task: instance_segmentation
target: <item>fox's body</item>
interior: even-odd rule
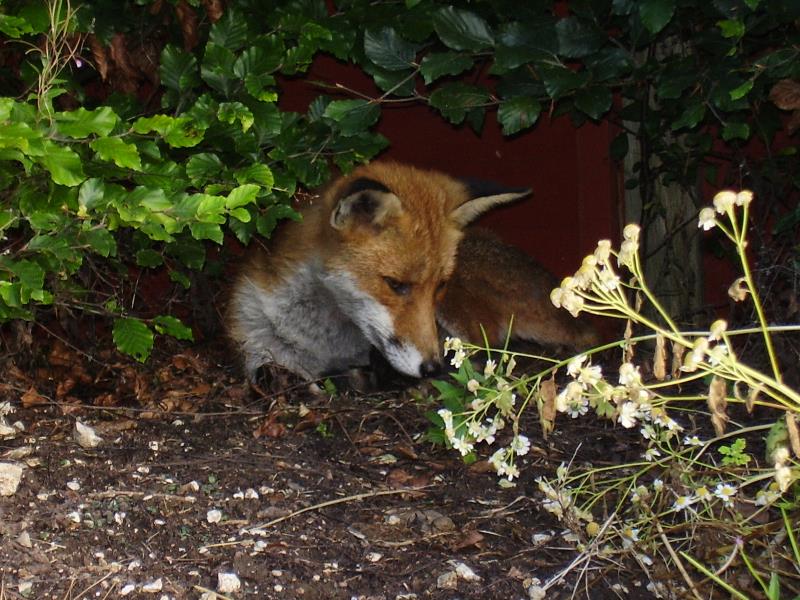
[[[469,256],[473,247],[484,252],[488,238],[468,236],[455,260],[465,226],[488,209],[526,195],[528,190],[476,195],[473,187],[440,173],[398,164],[379,162],[357,168],[350,175],[338,179],[301,210],[303,220],[283,225],[265,250],[255,251],[235,282],[228,314],[229,332],[243,353],[247,375],[251,378],[262,364],[278,364],[308,379],[368,364],[370,348],[376,347],[397,371],[416,378],[436,374],[441,358],[436,306],[440,307],[438,318],[454,333],[473,338],[475,329],[466,325],[476,318],[488,324],[489,318],[466,298],[455,299],[480,279],[480,270],[496,271],[500,265],[477,263]],[[550,281],[532,301],[545,303],[558,323],[569,323],[549,304]],[[494,286],[491,306],[502,305],[504,293]],[[538,341],[550,342],[560,334],[555,328]],[[507,310],[491,322],[507,322]],[[523,268],[513,274],[537,275]],[[504,274],[497,271],[494,280],[503,281]],[[447,282],[452,279],[456,286],[448,291]],[[502,255],[509,247],[496,245]],[[572,336],[569,326],[561,333]],[[576,343],[563,338],[559,343]],[[475,290],[481,297],[487,290]]]

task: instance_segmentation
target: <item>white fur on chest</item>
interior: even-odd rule
[[[312,261],[298,267],[278,285],[271,289],[264,289],[253,280],[245,279],[238,288],[233,299],[235,316],[244,354],[248,376],[252,377],[262,364],[275,363],[313,380],[326,373],[341,371],[368,363],[370,343],[352,320],[340,307],[339,302],[321,279],[321,267]]]

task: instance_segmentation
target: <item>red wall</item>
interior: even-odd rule
[[[507,241],[522,248],[560,277],[575,271],[584,255],[593,250],[599,238],[617,238],[615,188],[616,174],[608,156],[608,146],[611,135],[608,124],[588,125],[575,129],[567,117],[552,120],[544,113],[533,129],[510,138],[503,137],[493,112],[488,114],[481,136],[475,134],[468,126],[455,127],[446,122],[436,111],[424,105],[386,105],[376,130],[387,137],[391,145],[381,156],[424,167],[433,168],[458,176],[490,180],[516,187],[533,188],[532,196],[514,205],[495,210],[481,220],[480,224],[491,228]],[[281,108],[304,112],[312,99],[321,93],[331,93],[309,83],[314,80],[340,84],[373,97],[381,95],[359,70],[322,56],[314,64],[308,76],[302,79],[283,82]]]

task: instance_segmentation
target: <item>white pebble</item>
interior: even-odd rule
[[[76,491],[80,490],[81,486],[79,482],[75,480],[70,480],[72,481],[67,482],[66,487],[72,491]]]
[[[222,516],[222,512],[217,509],[212,509],[207,512],[207,521],[210,523],[217,523],[221,521]]]
[[[5,462],[0,462],[0,496],[11,496],[17,491],[21,478],[23,470],[21,465],[15,463]]]
[[[81,447],[86,448],[95,448],[102,443],[102,439],[91,426],[86,425],[79,420],[76,420],[73,434],[74,438]]]
[[[133,583],[129,583],[125,585],[118,591],[121,596],[125,596],[129,594],[135,590],[135,586]]]
[[[218,575],[218,584],[217,588],[220,593],[231,593],[240,591],[241,585],[239,577],[234,573],[226,573],[220,572]]]
[[[141,588],[143,592],[152,593],[156,593],[161,591],[163,587],[163,583],[161,577],[151,582],[146,583]]]

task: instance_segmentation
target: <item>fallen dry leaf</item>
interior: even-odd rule
[[[48,402],[48,399],[44,397],[39,394],[34,386],[31,386],[23,395],[20,400],[22,406],[27,408],[32,406],[44,404]]]

